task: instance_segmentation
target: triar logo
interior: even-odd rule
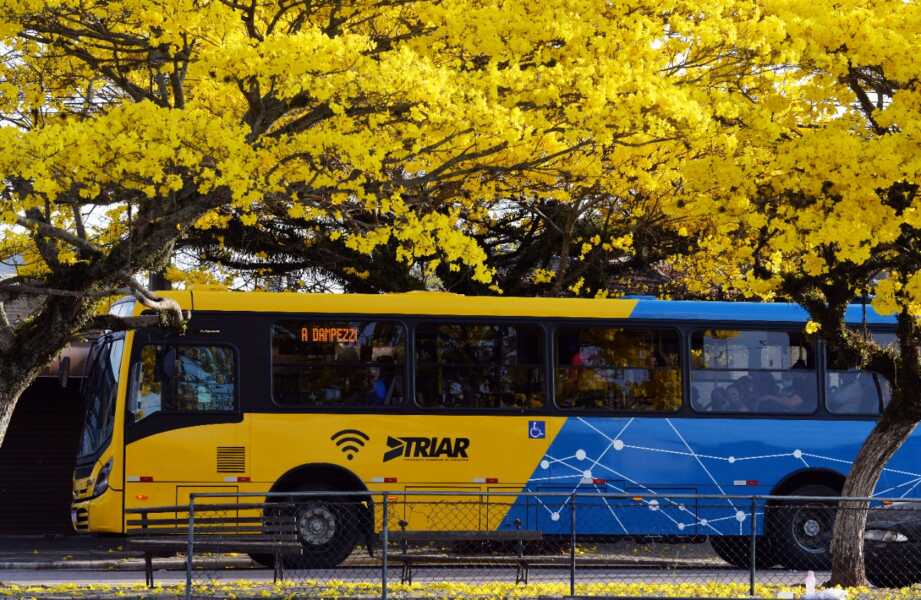
[[[386,442],[389,449],[384,453],[383,463],[401,457],[411,459],[468,459],[467,450],[470,444],[469,438],[433,437],[398,437],[388,436]]]

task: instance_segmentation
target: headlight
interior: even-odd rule
[[[887,542],[906,542],[909,540],[907,536],[899,532],[888,530],[866,530],[863,538],[868,541]]]
[[[108,487],[108,481],[114,460],[110,458],[108,462],[101,468],[96,481],[93,492],[93,496],[98,496],[105,492]]]

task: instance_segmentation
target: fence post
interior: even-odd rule
[[[388,512],[388,496],[385,492],[383,495],[382,514],[382,592],[381,596],[382,600],[387,600],[388,596],[388,546],[389,538],[388,534],[389,530],[388,525],[389,517]]]
[[[575,597],[576,554],[576,496],[574,492],[570,497],[570,513],[571,517],[570,522],[571,527],[570,552],[570,596]]]
[[[757,506],[756,501],[756,497],[752,496],[751,501],[751,524],[750,547],[750,557],[751,561],[750,568],[750,596],[755,597],[756,568],[757,556],[756,545],[757,529],[756,524],[757,520],[756,513]]]
[[[191,600],[192,596],[192,578],[194,523],[194,498],[195,494],[190,494],[188,516],[188,535],[186,565],[186,589],[185,596],[186,600]]]

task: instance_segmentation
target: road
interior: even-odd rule
[[[93,539],[84,537],[73,540],[0,539],[0,565],[5,560],[9,568],[0,568],[0,583],[20,585],[90,584],[144,584],[143,562],[137,552],[127,552],[122,548],[123,540]],[[621,562],[622,566],[599,565],[595,567],[577,562],[577,584],[651,583],[735,583],[747,585],[749,578],[748,570],[729,567],[713,553],[708,544],[639,544],[624,542],[618,544],[585,547],[584,559],[601,556]],[[456,583],[488,586],[494,583],[515,584],[516,567],[462,567],[452,563],[438,566],[415,568],[414,583]],[[195,558],[198,568],[194,573],[194,582],[249,580],[256,584],[272,582],[271,570],[255,568],[245,555],[207,555]],[[380,585],[380,568],[376,558],[370,558],[365,551],[357,551],[345,566],[329,570],[288,570],[288,581],[295,583],[310,580],[321,583],[339,581]],[[561,563],[551,567],[535,567],[530,570],[529,582],[569,585],[568,559],[558,553],[554,558]],[[154,559],[157,583],[185,583],[184,557],[176,556],[169,559]],[[805,571],[788,571],[780,569],[765,569],[758,572],[756,582],[766,584],[803,584],[806,575]],[[389,570],[389,581],[400,582],[400,568],[394,567]],[[820,582],[828,578],[828,573],[816,573]],[[470,560],[469,556],[460,555],[457,561]]]

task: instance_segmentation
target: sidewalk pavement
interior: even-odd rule
[[[144,571],[143,552],[126,549],[126,540],[121,536],[71,535],[0,535],[0,570],[23,569],[79,569],[102,570],[132,570]],[[196,558],[196,564],[205,559],[211,568],[257,568],[254,562],[244,554],[229,553]],[[185,556],[179,555],[174,559],[162,558],[155,560],[156,569],[185,569]]]

